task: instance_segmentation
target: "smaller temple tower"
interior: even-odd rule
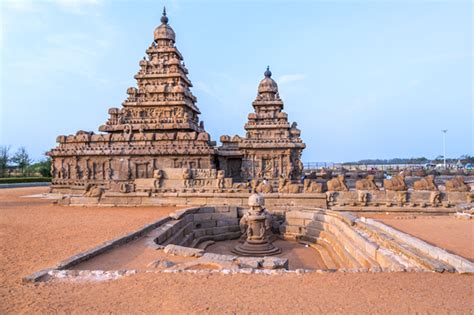
[[[258,87],[258,95],[252,104],[256,112],[248,114],[248,121],[244,127],[246,134],[245,138],[224,136],[220,137],[223,145],[219,149],[220,156],[219,160],[221,168],[226,170],[226,174],[232,175],[236,165],[234,161],[236,157],[241,157],[240,180],[261,179],[275,180],[280,178],[293,179],[300,179],[303,169],[301,154],[305,146],[300,137],[301,132],[294,121],[290,126],[287,113],[283,112],[284,104],[279,96],[277,83],[271,78],[272,74],[268,66]]]

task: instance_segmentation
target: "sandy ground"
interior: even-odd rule
[[[424,313],[441,314],[445,313],[470,314],[474,313],[474,276],[451,274],[419,273],[371,274],[366,273],[354,274],[335,273],[331,274],[289,275],[280,276],[242,275],[140,274],[114,281],[77,283],[56,281],[37,284],[21,284],[21,277],[45,267],[51,266],[77,252],[88,249],[105,241],[133,230],[173,210],[164,208],[82,208],[55,206],[48,201],[19,197],[23,195],[45,192],[45,188],[0,189],[0,314],[37,313],[174,313],[266,313],[285,314],[306,313],[387,314]]]
[[[431,244],[445,249],[450,252],[464,257],[474,262],[474,220],[467,220],[457,219],[452,216],[435,216],[413,215],[404,216],[399,214],[369,214],[365,217],[371,217],[404,232],[417,237]]]

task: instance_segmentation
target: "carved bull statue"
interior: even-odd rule
[[[255,190],[258,193],[271,193],[273,192],[273,188],[270,182],[265,180],[261,182],[257,185],[257,186]]]
[[[104,189],[95,185],[90,184],[86,186],[86,189],[83,195],[83,196],[87,197],[91,197],[100,198],[104,192]]]
[[[337,177],[330,179],[327,183],[328,192],[329,191],[349,191],[349,189],[346,184],[344,175],[338,175]]]
[[[322,193],[326,191],[326,188],[324,183],[319,183],[310,179],[305,179],[303,183],[303,191],[306,193]]]
[[[445,185],[446,191],[451,192],[469,192],[470,190],[470,186],[465,183],[464,180],[463,176],[457,176],[451,180],[446,181]]]
[[[292,182],[287,179],[282,177],[279,180],[278,192],[281,193],[300,193],[302,188],[300,184],[296,184],[290,183]]]
[[[379,190],[379,187],[376,185],[375,180],[375,176],[373,175],[366,175],[368,176],[364,179],[363,179],[356,181],[355,186],[356,190]]]
[[[414,190],[420,191],[438,191],[438,188],[434,181],[434,175],[430,175],[414,182],[413,187]]]
[[[405,176],[402,174],[398,175],[394,175],[391,179],[384,179],[383,182],[385,189],[385,190],[396,191],[406,191],[407,187],[405,181]]]
[[[233,184],[232,188],[234,189],[248,191],[250,187],[250,183],[249,182],[245,182],[243,183],[233,183]]]

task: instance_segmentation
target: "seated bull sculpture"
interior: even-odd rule
[[[295,184],[291,183],[288,179],[281,177],[279,181],[278,192],[281,193],[300,193],[301,191],[301,185],[299,184]]]
[[[464,181],[464,180],[463,176],[457,176],[451,180],[446,181],[445,185],[446,191],[451,192],[468,192],[471,190],[469,185],[467,185]]]
[[[383,183],[385,188],[385,190],[396,191],[406,191],[407,187],[405,181],[405,176],[402,174],[398,175],[394,175],[391,179],[384,179]]]
[[[88,184],[86,187],[85,191],[83,194],[83,196],[87,197],[91,197],[100,198],[104,192],[104,189],[95,185],[91,184]]]
[[[337,177],[330,179],[327,183],[328,191],[349,191],[349,189],[346,184],[345,181],[344,175],[338,175]]]
[[[273,188],[270,182],[269,182],[265,180],[261,182],[256,186],[255,191],[258,193],[271,193],[273,192]]]
[[[379,190],[379,187],[376,185],[375,180],[375,176],[373,175],[366,175],[368,176],[364,179],[363,179],[356,181],[355,188],[358,190]]]
[[[439,189],[438,188],[434,181],[434,175],[429,175],[419,180],[415,181],[413,185],[413,189],[419,191],[436,191]]]
[[[326,191],[326,188],[324,183],[319,183],[310,179],[305,179],[303,183],[303,191],[306,193],[322,193]]]

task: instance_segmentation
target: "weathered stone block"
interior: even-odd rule
[[[287,269],[287,271],[289,267],[289,263],[288,259],[284,258],[276,257],[269,257],[267,256],[263,258],[263,262],[261,263],[261,267],[265,269]]]
[[[264,259],[259,257],[238,257],[235,262],[239,265],[240,268],[251,268],[256,269],[260,267],[264,261]]]
[[[200,249],[193,248],[170,244],[171,245],[167,245],[164,249],[164,252],[171,255],[189,257],[199,257],[203,255],[204,251]]]

